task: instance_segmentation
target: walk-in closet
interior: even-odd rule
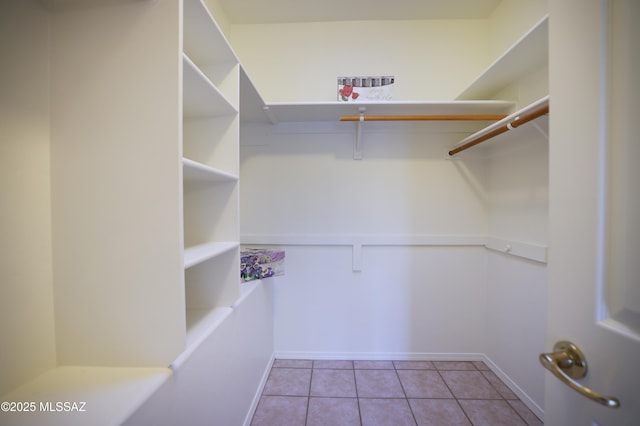
[[[640,354],[636,271],[626,255],[638,247],[637,196],[628,196],[635,176],[629,158],[639,158],[632,142],[638,90],[630,77],[638,64],[633,16],[640,18],[634,1],[551,0],[405,1],[368,9],[369,2],[190,0],[5,0],[0,5],[1,86],[0,109],[0,187],[2,194],[0,293],[0,388],[2,425],[195,425],[430,424],[455,420],[465,424],[569,424],[580,416],[597,424],[624,424],[638,413],[639,400],[629,392],[638,368],[625,375],[616,366]],[[246,264],[251,248],[278,254],[278,274]],[[591,362],[588,379],[567,376],[576,364],[579,345]],[[384,99],[368,98],[366,88],[388,84]],[[475,393],[459,380],[471,379]],[[486,420],[500,410],[501,420]]]

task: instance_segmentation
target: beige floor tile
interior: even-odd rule
[[[347,360],[314,360],[313,363],[313,368],[345,369],[353,369],[353,361]]]
[[[312,374],[311,385],[311,396],[334,397],[357,397],[356,391],[354,371],[352,370],[318,369],[314,369]]]
[[[440,371],[440,373],[448,387],[449,387],[455,398],[470,399],[501,399],[500,395],[479,371]]]
[[[522,417],[528,426],[540,426],[544,424],[523,402],[519,400],[508,400],[509,405]]]
[[[363,398],[404,398],[405,396],[395,370],[355,370],[356,384],[358,397]]]
[[[431,361],[393,361],[395,368],[399,370],[402,369],[424,369],[433,370],[436,368]]]
[[[409,403],[417,422],[418,426],[470,426],[471,424],[456,400],[452,399],[410,399]]]
[[[280,426],[284,425],[293,426],[304,426],[307,412],[308,398],[304,397],[268,396],[262,396],[259,403],[250,426]]]
[[[297,368],[312,368],[313,364],[313,360],[308,360],[286,359],[276,359],[274,362],[273,367]]]
[[[409,398],[454,398],[440,375],[437,371],[429,370],[398,370],[397,372],[406,395]]]
[[[518,399],[517,395],[494,373],[491,371],[481,371],[481,373],[494,387],[500,394],[504,398],[510,400],[514,400]]]
[[[477,368],[476,369],[483,371],[488,371],[490,370],[488,366],[482,361],[472,361],[473,365]]]
[[[357,398],[317,398],[311,397],[309,403],[306,426],[360,426],[360,416]]]
[[[359,369],[394,369],[393,361],[385,361],[375,360],[369,361],[355,360],[354,363],[354,368]]]
[[[415,426],[416,424],[412,412],[406,399],[361,399],[359,401],[362,426]]]
[[[277,359],[274,363],[252,421],[251,426],[315,426],[319,425],[342,426],[401,426],[406,425],[435,426],[484,426],[517,425],[540,426],[543,422],[481,361],[459,361],[313,360]]]
[[[460,404],[474,426],[526,426],[526,424],[511,406],[505,400],[459,400]]]
[[[435,368],[439,370],[455,370],[470,371],[474,371],[477,369],[472,362],[468,361],[433,361]]]
[[[266,383],[263,393],[265,395],[298,396],[308,396],[310,387],[311,377],[311,369],[290,368],[273,368]]]

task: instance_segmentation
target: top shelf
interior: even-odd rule
[[[218,25],[208,9],[201,0],[185,0],[184,3],[183,17],[184,51],[199,67],[206,66],[211,66],[220,64],[237,63],[238,59]]]
[[[456,98],[459,100],[490,99],[501,89],[522,77],[532,70],[548,63],[548,16],[546,16],[537,23],[504,53],[497,59],[466,89]]]
[[[359,115],[362,110],[365,115],[468,115],[491,114],[510,114],[513,110],[516,103],[505,101],[413,101],[408,102],[396,101],[373,103],[349,103],[335,102],[295,103],[274,103],[265,105],[264,109],[265,115],[265,121],[274,124],[281,122],[307,122],[324,121],[337,122],[344,115]]]
[[[362,102],[302,102],[265,104],[251,90],[247,90],[248,98],[259,99],[255,102],[247,101],[241,103],[246,106],[255,105],[249,113],[241,114],[241,120],[245,123],[250,122],[269,123],[273,124],[291,122],[337,122],[342,115],[359,115],[363,108],[365,115],[455,115],[510,114],[515,110],[515,102],[483,100],[490,99],[506,86],[524,76],[533,69],[543,66],[548,62],[548,16],[545,16],[493,63],[466,89],[453,101],[396,101],[372,103]]]

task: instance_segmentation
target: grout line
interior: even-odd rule
[[[305,418],[305,426],[306,426],[308,422],[309,410],[311,394],[311,390],[313,378],[313,373],[314,371],[313,366],[313,361],[312,363],[312,367],[310,372],[309,387],[308,385],[307,396],[307,400]]]
[[[311,367],[272,366],[267,379],[267,383],[272,376],[273,369],[285,369],[283,368],[310,370],[310,378],[306,398],[305,426],[308,421],[311,395],[311,391],[314,374],[314,370],[335,370],[346,371],[351,370],[353,377],[355,389],[355,398],[357,403],[360,425],[362,426],[362,419],[361,400],[366,399],[404,399],[409,408],[415,423],[418,424],[417,419],[409,400],[408,396],[399,374],[399,370],[422,371],[435,371],[451,394],[452,398],[412,398],[412,399],[435,400],[455,400],[467,420],[472,424],[471,420],[459,401],[470,400],[504,401],[509,407],[526,424],[528,424],[526,419],[509,402],[502,394],[496,386],[483,373],[484,370],[479,369],[475,364],[471,362],[472,369],[440,369],[433,363],[434,369],[416,368],[398,368],[392,359],[391,362],[392,368],[356,368],[354,360],[351,361],[351,368],[320,368],[316,367],[316,360],[311,360]],[[365,370],[394,371],[402,389],[404,398],[392,397],[364,397],[360,396],[358,391],[356,370]],[[483,380],[489,383],[489,386],[499,395],[499,399],[491,398],[457,398],[451,388],[442,375],[442,371],[462,371],[470,372],[474,371],[480,373]],[[259,400],[266,396],[279,396],[286,397],[297,396],[306,397],[301,395],[264,394],[264,388]],[[353,397],[346,396],[342,397],[336,396],[319,396],[316,398],[347,399],[353,399]],[[519,397],[513,401],[521,401]],[[257,415],[254,411],[252,419]]]
[[[358,414],[359,418],[360,426],[363,426],[362,421],[363,423],[362,416],[362,415],[360,403],[360,397],[358,393],[357,378],[356,376],[355,363],[352,365],[354,366],[353,373],[354,383],[356,396],[356,400],[358,409]]]
[[[418,422],[410,403],[405,389],[397,369],[394,363],[392,363],[393,367],[394,367],[394,371],[399,382],[405,398],[405,401],[409,409],[415,424],[418,425]]]
[[[506,400],[506,399],[502,394],[498,388],[481,372],[482,377],[486,380],[493,389],[500,395],[501,399]]]
[[[459,399],[456,396],[440,372],[437,368],[435,364],[434,363],[435,370],[449,391],[460,409],[469,422],[469,424],[473,425],[472,421],[460,403]]]
[[[508,407],[512,410],[521,418],[524,423],[524,424],[529,425],[529,422],[521,415],[519,411],[514,408],[511,404],[509,404],[508,400],[505,399],[505,401]]]

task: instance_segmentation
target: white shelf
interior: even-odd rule
[[[183,47],[185,51],[193,61],[201,66],[208,66],[220,64],[237,63],[238,61],[236,56],[222,32],[210,13],[208,9],[202,2],[202,0],[185,0],[183,14],[184,23],[183,27],[184,43]]]
[[[226,172],[206,165],[183,157],[183,179],[185,183],[218,183],[238,181],[238,176]]]
[[[255,290],[258,286],[263,285],[264,280],[269,280],[274,278],[272,277],[267,277],[267,278],[249,281],[240,283],[240,290],[238,299],[233,303],[231,307],[235,309]]]
[[[508,114],[513,111],[515,103],[506,101],[405,101],[347,103],[337,102],[294,103],[274,103],[265,105],[265,111],[270,121],[274,124],[281,122],[300,122],[327,121],[338,122],[341,115],[359,115],[361,107],[365,109],[365,115],[444,115],[459,114],[463,115],[474,114]]]
[[[218,328],[233,311],[232,307],[218,307],[210,309],[187,309],[186,314],[187,328],[186,347],[185,351],[171,364],[172,369],[176,370],[180,368],[184,363],[205,339],[212,334],[214,330]]]
[[[207,243],[185,248],[184,253],[184,268],[186,269],[240,247],[239,242],[232,241],[234,242],[215,242]],[[238,264],[238,277],[240,272]]]
[[[183,54],[183,110],[184,116],[188,118],[205,117],[213,117],[236,113],[237,111],[233,104],[227,100],[223,93],[219,90],[193,62],[186,54]]]
[[[238,193],[239,171],[239,104],[241,77],[239,61],[203,0],[183,0],[183,154],[189,158],[183,158],[183,236],[186,244],[196,244],[206,240],[210,242],[184,248],[184,262],[187,354],[197,344],[202,335],[210,332],[212,323],[218,324],[226,314],[217,307],[229,307],[236,298],[239,290]]]
[[[49,370],[30,382],[26,383],[7,395],[2,396],[4,401],[35,402],[36,412],[23,413],[0,413],[0,423],[18,426],[25,425],[33,426],[42,425],[118,425],[126,421],[148,398],[152,394],[170,378],[172,374],[170,368],[131,368],[63,366]],[[78,408],[82,408],[86,411],[68,411],[52,412],[46,404],[54,404],[58,402],[76,402]]]
[[[545,16],[495,61],[466,89],[456,98],[460,100],[483,99],[490,99],[501,89],[533,70],[548,63],[548,17]]]
[[[263,100],[252,82],[245,69],[241,65],[240,70],[240,123],[253,122],[268,122],[268,117],[264,109],[265,104]]]
[[[542,263],[547,263],[547,255],[548,247],[544,245],[534,244],[523,242],[504,239],[492,236],[488,236],[486,240],[485,247],[489,249],[509,255],[520,257]]]

